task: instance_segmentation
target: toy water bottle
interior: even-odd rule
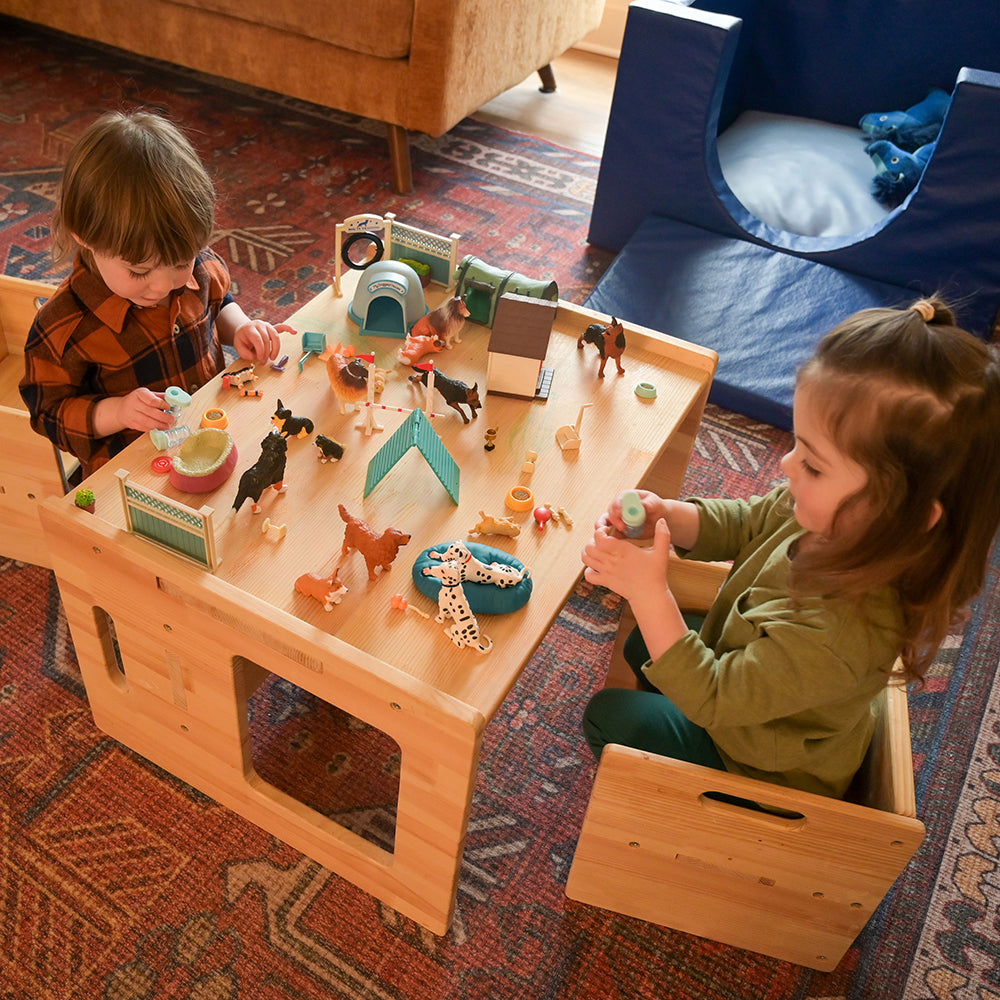
[[[154,429],[150,431],[150,438],[154,446],[161,451],[180,444],[192,433],[187,425],[176,425],[165,430]],[[176,421],[183,414],[183,410],[191,403],[191,396],[182,389],[176,386],[169,386],[164,393],[165,400],[169,405],[169,411]]]
[[[627,490],[622,497],[622,519],[625,524],[625,536],[631,538],[636,538],[640,537],[646,518],[646,514],[638,492],[634,490]]]
[[[155,448],[161,451],[177,446],[187,439],[191,432],[187,425],[178,425],[164,430],[154,429],[149,432],[150,439]]]

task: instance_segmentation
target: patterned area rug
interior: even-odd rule
[[[252,314],[285,318],[330,281],[336,223],[356,213],[394,213],[401,222],[437,233],[462,235],[460,251],[533,278],[558,279],[561,297],[581,303],[610,262],[610,254],[589,247],[585,240],[598,164],[595,158],[468,120],[438,140],[415,135],[412,152],[415,192],[404,197],[393,192],[383,124],[231,84],[124,56],[116,50],[88,47],[0,16],[0,261],[4,273],[51,281],[47,219],[65,155],[82,130],[102,111],[142,106],[162,111],[186,129],[215,180],[220,198],[216,248],[231,266],[237,295]]]
[[[595,769],[578,729],[585,699],[601,684],[620,610],[617,597],[580,585],[486,732],[453,929],[438,938],[98,732],[93,725],[53,576],[44,570],[0,559],[0,1000],[315,1000],[320,997],[408,1000],[443,997],[526,1000],[987,1000],[1000,997],[1000,840],[1000,737],[994,681],[1000,649],[1000,556],[995,554],[989,585],[966,627],[943,650],[924,690],[911,697],[919,812],[929,828],[925,846],[835,973],[824,975],[574,903],[564,896],[565,881]],[[67,145],[97,110],[121,104],[154,103],[191,127],[223,193],[219,249],[230,261],[247,311],[281,319],[328,280],[335,222],[358,211],[391,212],[414,226],[462,234],[464,251],[530,275],[556,278],[563,296],[581,302],[608,262],[584,242],[596,160],[469,120],[440,140],[419,139],[414,153],[415,195],[393,195],[381,129],[371,123],[84,46],[0,19],[0,261],[5,273],[52,279],[45,253],[52,196]],[[397,750],[384,736],[278,679],[254,695],[250,728],[255,766],[265,777],[383,846],[392,845]],[[698,438],[686,488],[691,493],[746,495],[776,483],[786,434],[710,407]]]

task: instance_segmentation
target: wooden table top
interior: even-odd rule
[[[457,506],[418,451],[412,447],[364,499],[367,466],[409,413],[375,410],[383,430],[368,435],[359,429],[364,413],[341,413],[322,360],[311,356],[298,371],[302,337],[284,334],[282,353],[291,357],[282,373],[257,365],[262,398],[242,398],[218,377],[196,393],[189,411],[194,425],[207,408],[224,408],[240,455],[233,477],[213,492],[200,495],[181,493],[150,466],[157,453],[146,435],[87,481],[98,497],[97,517],[125,529],[114,471],[127,468],[131,481],[194,508],[213,507],[219,565],[210,587],[230,586],[270,604],[268,627],[298,635],[304,621],[311,642],[329,635],[362,652],[365,662],[389,664],[491,718],[575,586],[583,570],[579,555],[596,519],[616,492],[644,481],[663,457],[674,430],[699,418],[715,366],[714,353],[626,324],[625,375],[618,376],[609,360],[605,379],[597,379],[598,355],[592,344],[578,350],[577,337],[597,315],[560,301],[545,363],[555,371],[548,399],[530,401],[485,393],[488,329],[467,321],[459,345],[430,357],[441,372],[479,386],[484,406],[468,426],[434,391],[432,425],[462,472]],[[437,605],[417,591],[411,577],[411,565],[424,548],[456,540],[474,540],[512,554],[531,570],[534,592],[524,608],[508,615],[478,616],[480,628],[495,644],[488,654],[454,646],[433,618]],[[377,401],[387,407],[424,408],[424,389],[409,383],[410,368],[395,361],[401,339],[362,336],[347,314],[356,275],[350,274],[341,299],[329,287],[287,320],[301,332],[324,333],[328,345],[350,344],[387,370],[385,389]],[[255,516],[249,500],[238,513],[231,510],[241,472],[255,463],[279,398],[295,415],[312,419],[316,431],[344,445],[343,460],[322,465],[313,438],[288,438],[285,493],[266,492]],[[361,554],[340,555],[344,532],[338,503],[379,531],[392,526],[412,535],[389,571],[370,582]],[[306,572],[329,574],[336,568],[349,593],[331,610],[294,590],[294,579]],[[570,519],[538,529],[530,511],[514,514],[504,506],[509,489],[526,485],[538,504],[564,508]],[[482,512],[514,518],[522,529],[518,537],[470,535]],[[584,403],[579,451],[562,451],[556,442],[557,430],[575,424]],[[432,618],[390,606],[396,593]],[[643,399],[633,390],[642,382],[656,387],[656,399]],[[434,285],[426,291],[431,308],[448,293]],[[265,520],[288,528],[284,536],[260,530]],[[494,450],[484,450],[486,428],[497,428]],[[537,452],[533,473],[522,471],[528,452]],[[165,552],[161,558],[172,562],[182,558]]]

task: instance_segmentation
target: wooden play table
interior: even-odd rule
[[[416,448],[410,449],[363,499],[368,464],[408,413],[387,409],[374,411],[382,430],[367,434],[358,428],[365,414],[341,413],[322,360],[310,356],[299,371],[300,337],[284,336],[289,362],[282,373],[257,365],[262,398],[244,398],[216,378],[193,396],[191,424],[210,408],[224,408],[240,455],[234,476],[211,494],[183,495],[150,466],[157,453],[146,435],[85,482],[97,496],[96,515],[75,508],[72,495],[45,502],[42,519],[95,722],[103,731],[436,933],[450,926],[483,732],[581,577],[580,553],[595,519],[616,491],[639,483],[675,497],[681,485],[716,364],[714,353],[644,329],[626,327],[625,374],[597,379],[597,348],[576,343],[587,324],[608,318],[560,301],[545,364],[555,369],[549,399],[529,401],[484,393],[489,330],[467,322],[461,344],[432,358],[445,374],[479,384],[484,407],[469,426],[436,395],[431,423],[462,472],[457,506]],[[380,730],[398,743],[401,758],[394,849],[385,851],[261,779],[250,758],[247,699],[273,673]],[[417,591],[409,574],[414,560],[426,547],[459,539],[476,540],[512,554],[532,570],[533,594],[524,609],[478,620],[495,645],[487,655],[451,644],[442,625],[389,605],[395,593],[433,617],[437,606]],[[127,530],[117,470],[128,471],[128,482],[196,509],[211,506],[218,567],[214,573]],[[352,344],[389,372],[379,403],[407,410],[424,406],[424,390],[408,383],[409,369],[395,362],[401,340],[363,337],[347,315],[355,277],[349,274],[341,298],[328,288],[288,319],[299,331],[325,334],[327,344]],[[321,464],[313,440],[289,438],[285,493],[265,492],[260,513],[231,510],[240,473],[256,461],[278,399],[346,449],[340,463]],[[380,531],[392,525],[413,535],[389,572],[370,582],[360,553],[343,556],[339,503]],[[330,612],[292,586],[303,572],[332,572],[337,566],[348,592]],[[568,517],[539,530],[530,512],[510,513],[504,500],[515,485],[530,488],[537,503],[564,509]],[[514,517],[522,529],[518,537],[469,535],[481,513]],[[559,449],[556,431],[575,423],[585,402],[579,451]],[[447,293],[433,285],[426,294],[432,308]],[[486,428],[496,428],[495,449],[484,449]],[[642,383],[657,390],[652,400],[633,391]]]

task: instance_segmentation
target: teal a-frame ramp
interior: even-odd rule
[[[455,504],[459,503],[460,468],[442,442],[423,410],[412,410],[404,422],[385,443],[368,465],[364,494],[365,499],[410,448],[416,447],[433,471]]]

